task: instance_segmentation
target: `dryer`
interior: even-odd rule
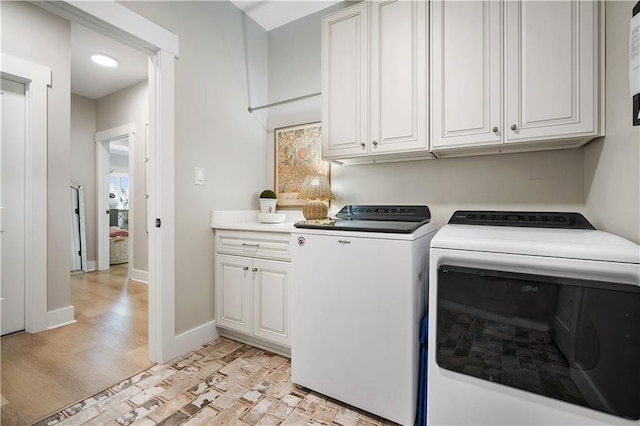
[[[431,241],[430,261],[428,387],[428,424],[519,425],[639,425],[640,415],[640,247],[630,241],[596,229],[578,213],[458,211]]]

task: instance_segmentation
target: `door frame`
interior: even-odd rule
[[[96,133],[94,138],[96,157],[96,200],[97,216],[96,220],[97,244],[97,255],[96,270],[105,270],[110,268],[109,229],[109,217],[104,212],[109,212],[108,195],[108,182],[110,158],[109,142],[128,138],[129,148],[128,162],[129,172],[130,197],[132,201],[135,190],[132,177],[134,173],[133,148],[135,141],[135,123],[129,123],[121,126]],[[135,212],[132,208],[129,212],[130,233],[128,242],[129,252],[128,276],[130,276],[133,262],[133,255],[135,216]]]
[[[25,241],[25,330],[29,333],[35,333],[47,329],[47,240],[41,236],[47,235],[47,211],[41,207],[47,205],[47,94],[52,79],[51,70],[40,65],[3,53],[0,68],[2,77],[25,85],[26,110],[25,137],[25,198],[26,202]]]
[[[149,329],[148,336],[149,358],[153,362],[163,363],[176,356],[175,323],[175,238],[174,185],[175,73],[175,61],[178,57],[179,37],[115,1],[94,2],[69,0],[49,1],[29,0],[35,5],[144,52],[149,55],[149,156],[147,180],[148,207],[147,220],[151,225],[161,221],[161,226],[149,226]]]

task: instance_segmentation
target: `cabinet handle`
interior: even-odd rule
[[[512,131],[515,131],[517,128],[516,124],[512,124],[510,128],[511,128]]]
[[[364,142],[361,142],[360,145],[363,149],[366,145]]]
[[[492,129],[492,130],[494,133],[498,133],[498,129],[499,130],[497,126],[494,126]]]
[[[247,266],[243,267],[244,272],[245,271],[248,271],[249,267],[248,269],[248,266]]]
[[[242,243],[241,246],[244,247],[250,247],[259,248],[259,244],[252,244]]]
[[[258,269],[255,267],[253,267],[252,270],[252,272],[257,272]]]
[[[372,143],[374,146],[375,147],[377,147],[378,143],[378,142],[374,140]]]

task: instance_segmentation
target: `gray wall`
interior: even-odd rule
[[[634,2],[606,1],[606,137],[598,141],[592,142],[585,147],[585,197],[588,217],[596,227],[625,237],[640,244],[640,127],[631,126],[631,114],[632,102],[629,90],[628,70],[629,66],[629,31],[631,11]]]
[[[148,272],[148,235],[145,228],[145,126],[148,122],[149,113],[148,98],[148,85],[146,80],[96,100],[96,133],[130,123],[135,123],[135,137],[133,142],[129,140],[129,153],[133,161],[133,170],[129,171],[131,184],[130,201],[130,229],[133,245],[129,247],[131,267],[135,270]]]
[[[269,81],[268,94],[270,103],[319,92],[321,91],[320,47],[321,25],[321,17],[327,14],[341,9],[356,2],[344,2],[332,6],[314,14],[269,31],[269,44],[268,71]],[[268,146],[267,159],[269,178],[268,188],[274,189],[275,146],[274,129],[294,125],[321,121],[321,99],[319,95],[310,98],[269,108],[268,113],[268,125],[267,134]]]
[[[26,2],[8,2],[1,2],[0,26],[2,30],[2,52],[45,66],[52,70],[52,86],[48,91],[48,148],[47,185],[48,195],[47,216],[47,311],[69,307],[70,303],[70,241],[69,198],[70,102],[70,22]]]
[[[126,2],[122,4],[175,33],[180,39],[180,58],[176,63],[175,118],[175,242],[176,264],[175,286],[176,308],[176,335],[215,319],[214,302],[213,232],[210,226],[212,209],[258,209],[257,196],[267,183],[266,140],[266,124],[264,113],[249,114],[246,107],[266,103],[267,47],[267,33],[229,2],[162,2]],[[205,167],[205,186],[194,186],[194,167]]]
[[[429,205],[436,225],[442,226],[456,209],[572,210],[586,213],[598,228],[615,233],[636,242],[640,241],[638,233],[639,209],[639,130],[630,126],[631,103],[628,91],[628,39],[631,2],[606,2],[607,30],[607,136],[591,142],[585,148],[555,151],[352,166],[332,166],[332,187],[336,196],[336,206],[351,203],[416,203]],[[319,74],[320,66],[320,18],[326,12],[320,12],[269,32],[269,100],[278,100],[321,90]],[[269,109],[269,130],[284,125],[320,120],[320,102],[289,105],[287,110],[280,107]],[[273,167],[269,177],[273,180]]]
[[[94,136],[96,131],[96,104],[95,100],[72,94],[71,99],[71,112],[70,121],[71,125],[70,166],[70,180],[84,187],[85,201],[85,220],[87,251],[87,261],[96,263],[97,249],[96,219],[96,173]]]

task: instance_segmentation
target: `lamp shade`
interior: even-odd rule
[[[310,175],[306,177],[300,190],[297,197],[298,199],[307,200],[319,200],[326,201],[335,199],[328,182],[326,176],[318,174]]]
[[[326,176],[317,174],[315,175],[310,175],[306,177],[298,194],[297,198],[308,201],[303,208],[303,214],[306,220],[324,220],[327,218],[328,208],[326,201],[334,200],[335,198],[328,183]]]

